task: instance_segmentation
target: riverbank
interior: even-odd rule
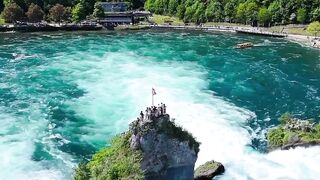
[[[303,35],[289,34],[288,33],[287,39],[290,41],[298,43],[303,45],[310,46],[314,48],[316,48],[320,49],[320,37],[312,37]]]
[[[288,33],[276,32],[272,31],[275,27],[269,28],[259,28],[246,26],[218,25],[183,25],[155,24],[157,25],[149,24],[145,24],[141,25],[119,25],[111,29],[112,30],[120,31],[141,30],[147,30],[151,29],[160,30],[187,30],[198,31],[196,30],[204,31],[208,31],[236,33],[241,33],[245,32],[246,34],[253,35],[267,36],[285,38],[293,42],[306,46],[320,49],[320,37],[314,37],[305,35],[301,35]],[[0,26],[0,32],[37,32],[60,31],[90,31],[107,30],[103,26],[96,24],[64,24],[66,25],[46,24],[42,25],[36,24],[26,24],[24,25],[12,25]]]

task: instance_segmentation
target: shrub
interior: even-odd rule
[[[103,149],[98,152],[94,154],[90,162],[84,165],[80,164],[75,171],[75,179],[80,180],[93,178],[94,179],[104,179],[108,180],[121,179],[129,179],[140,180],[144,179],[143,173],[140,167],[140,163],[142,159],[142,152],[140,151],[130,149],[129,140],[131,133],[127,133],[125,134],[119,135],[113,138],[111,142],[111,146]]]
[[[269,146],[274,147],[278,147],[283,145],[283,141],[285,134],[283,130],[284,129],[278,128],[274,128],[276,129],[271,129],[268,133],[267,137],[269,145]]]

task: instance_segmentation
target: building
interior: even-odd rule
[[[132,11],[129,6],[130,5],[126,2],[100,2],[100,4],[104,10],[105,16],[104,18],[99,20],[99,22],[108,25],[128,24],[132,24],[140,22],[139,21],[148,19],[149,15],[151,14],[150,12],[142,11]]]
[[[133,19],[132,12],[129,11],[129,5],[125,2],[101,2],[100,4],[104,10],[105,16],[103,19],[100,19],[100,23],[107,24],[111,24],[115,25],[120,24],[131,24],[133,23]]]

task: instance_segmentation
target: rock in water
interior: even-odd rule
[[[195,180],[212,180],[213,177],[221,174],[225,172],[225,168],[224,167],[221,163],[213,161],[209,161],[202,165],[197,168],[195,172]]]
[[[145,175],[146,179],[186,179],[193,179],[194,173],[194,166],[197,159],[197,155],[199,151],[199,144],[193,137],[193,136],[172,122],[168,114],[166,114],[149,121],[134,121],[130,126],[130,131],[132,135],[130,139],[130,149],[140,149],[143,154],[143,158],[141,162],[141,168]]]

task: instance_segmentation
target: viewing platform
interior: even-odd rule
[[[272,32],[263,31],[258,29],[252,30],[254,29],[236,29],[235,31],[238,33],[248,34],[255,35],[267,36],[274,37],[284,38],[287,37],[287,34],[284,33]]]

